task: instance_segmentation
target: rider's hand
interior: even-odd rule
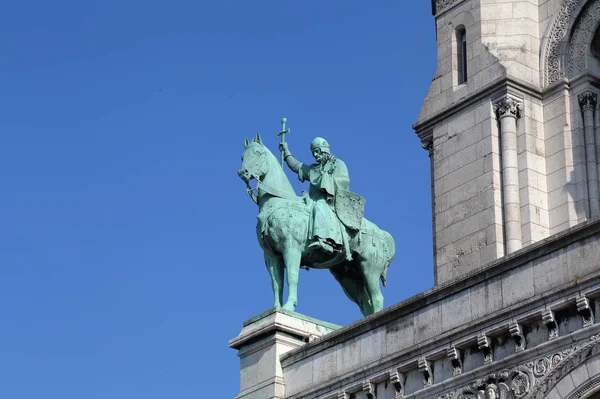
[[[284,153],[285,154],[289,153],[288,143],[284,142],[282,143],[280,143],[279,146],[280,151]]]

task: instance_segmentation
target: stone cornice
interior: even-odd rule
[[[281,359],[282,363],[293,363],[303,357],[310,356],[379,327],[424,308],[429,305],[464,291],[475,285],[507,272],[583,239],[600,234],[600,219],[595,219],[580,224],[556,234],[544,240],[526,247],[480,268],[473,270],[470,274],[444,285],[438,286],[407,299],[379,312],[330,333],[318,340],[286,353]],[[511,306],[507,311],[515,310]]]
[[[503,77],[493,82],[470,94],[465,98],[452,104],[431,117],[420,122],[413,124],[413,130],[415,130],[423,145],[427,145],[432,140],[433,130],[436,125],[454,115],[472,107],[486,100],[492,101],[506,94],[525,94],[542,100],[542,94],[539,89],[526,83],[510,77]]]

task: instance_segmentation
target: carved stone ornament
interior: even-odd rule
[[[367,399],[373,399],[375,393],[374,384],[369,381],[365,381],[364,383],[363,381],[362,391],[367,395]]]
[[[454,347],[452,347],[447,349],[447,355],[451,360],[452,365],[453,369],[453,376],[456,376],[462,373],[462,365],[461,354],[460,350]]]
[[[423,142],[422,143],[422,147],[423,149],[428,151],[430,159],[432,157],[433,153],[433,141],[431,140],[427,140]]]
[[[583,321],[583,327],[590,327],[593,323],[593,314],[589,302],[588,298],[584,297],[580,297],[576,299],[577,310],[581,314]]]
[[[569,49],[567,65],[568,66],[567,77],[575,77],[586,71],[587,65],[586,56],[596,30],[597,24],[600,19],[600,0],[592,0],[579,15],[576,25],[572,29],[572,33],[569,42]]]
[[[452,6],[464,0],[437,0],[436,3],[436,8],[435,13],[436,15],[447,10],[448,9]]]
[[[525,397],[530,391],[533,385],[533,377],[527,368],[521,366],[512,370],[505,370],[491,374],[482,379],[476,381],[469,386],[461,390],[456,399],[498,399],[512,397],[519,399]]]
[[[515,352],[520,352],[524,350],[525,350],[526,344],[525,338],[523,334],[521,326],[517,323],[512,323],[509,327],[509,332],[513,338],[515,342]]]
[[[562,69],[561,54],[560,50],[561,44],[569,30],[571,23],[575,18],[582,6],[587,0],[566,0],[557,14],[552,25],[543,55],[544,65],[542,81],[542,86],[546,87],[560,80],[565,75],[565,71]]]
[[[418,359],[418,366],[419,370],[423,375],[423,383],[424,387],[428,387],[432,385],[433,381],[433,376],[431,370],[431,365],[429,361],[424,357]]]
[[[519,119],[522,108],[522,103],[516,100],[509,96],[506,96],[494,104],[494,109],[497,113],[499,118],[511,116]]]
[[[395,398],[399,399],[403,397],[404,395],[404,390],[405,378],[406,378],[404,374],[397,371],[398,370],[393,370],[389,373],[390,377],[390,381],[393,385],[395,390]]]
[[[535,384],[531,391],[530,399],[541,399],[545,397],[563,377],[592,357],[600,354],[600,334],[591,337],[586,341],[574,345],[570,347],[557,352],[552,355],[543,357],[526,365],[532,370],[536,379]]]
[[[558,338],[559,334],[558,330],[558,326],[556,322],[554,312],[551,310],[546,310],[542,312],[542,319],[543,323],[547,326],[549,336],[549,340],[552,340]]]
[[[595,109],[597,102],[597,94],[593,92],[589,91],[585,91],[587,92],[580,93],[578,96],[578,100],[582,111],[592,111]]]
[[[483,352],[484,356],[484,364],[488,364],[493,362],[493,357],[490,338],[486,337],[488,336],[482,335],[477,338],[477,340],[478,348]]]

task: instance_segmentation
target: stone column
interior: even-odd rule
[[[494,108],[498,115],[500,122],[501,153],[502,167],[502,185],[504,220],[504,225],[506,245],[506,254],[509,254],[522,248],[522,234],[521,230],[518,165],[517,160],[518,156],[517,149],[517,128],[516,123],[523,105],[507,95],[506,96],[495,104]]]
[[[280,362],[280,356],[330,332],[340,327],[336,325],[311,318],[298,313],[272,309],[244,322],[243,327],[239,335],[229,342],[229,348],[237,349],[241,361],[240,376],[240,392],[235,399],[285,399],[285,383]]]
[[[578,95],[579,103],[583,114],[584,132],[586,155],[586,167],[588,182],[588,193],[590,208],[590,216],[595,217],[600,216],[600,199],[598,181],[598,167],[596,157],[595,130],[594,127],[594,112],[597,101],[597,94],[590,91],[587,91]]]

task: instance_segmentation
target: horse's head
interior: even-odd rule
[[[242,156],[242,164],[237,174],[247,183],[254,178],[260,180],[265,176],[268,171],[268,157],[269,151],[263,144],[259,134],[257,133],[256,137],[250,141],[246,137],[244,144],[245,150]]]

